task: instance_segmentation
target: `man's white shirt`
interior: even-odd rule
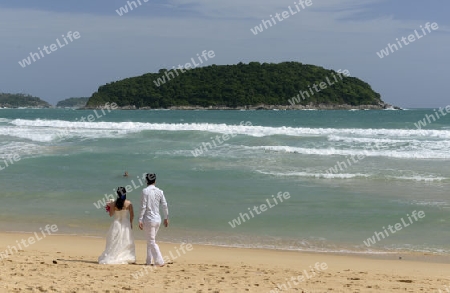
[[[162,190],[153,185],[151,185],[142,190],[141,211],[139,219],[139,222],[161,222],[160,210],[160,206],[162,206],[165,220],[168,218],[168,206]]]

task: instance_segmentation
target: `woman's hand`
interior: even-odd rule
[[[114,215],[115,211],[115,202],[111,202],[109,203],[108,204],[108,205],[110,208],[108,212],[109,212],[110,217],[112,217]]]

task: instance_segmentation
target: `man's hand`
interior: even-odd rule
[[[164,221],[164,226],[167,227],[169,226],[169,221],[170,220],[166,219]]]
[[[143,230],[143,223],[141,222],[139,222],[139,229],[142,230]]]

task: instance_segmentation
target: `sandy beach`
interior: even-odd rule
[[[12,253],[0,261],[0,292],[173,292],[274,292],[278,286],[278,292],[438,292],[445,292],[450,285],[450,263],[441,257],[429,255],[407,254],[400,256],[396,254],[373,257],[354,256],[256,249],[245,249],[169,243],[160,243],[162,253],[173,262],[162,268],[144,266],[146,249],[145,241],[136,241],[137,264],[129,265],[97,265],[97,257],[104,251],[105,239],[91,237],[54,235],[46,237],[27,247]],[[0,252],[4,253],[12,246],[34,236],[30,234],[2,233],[0,239]]]

